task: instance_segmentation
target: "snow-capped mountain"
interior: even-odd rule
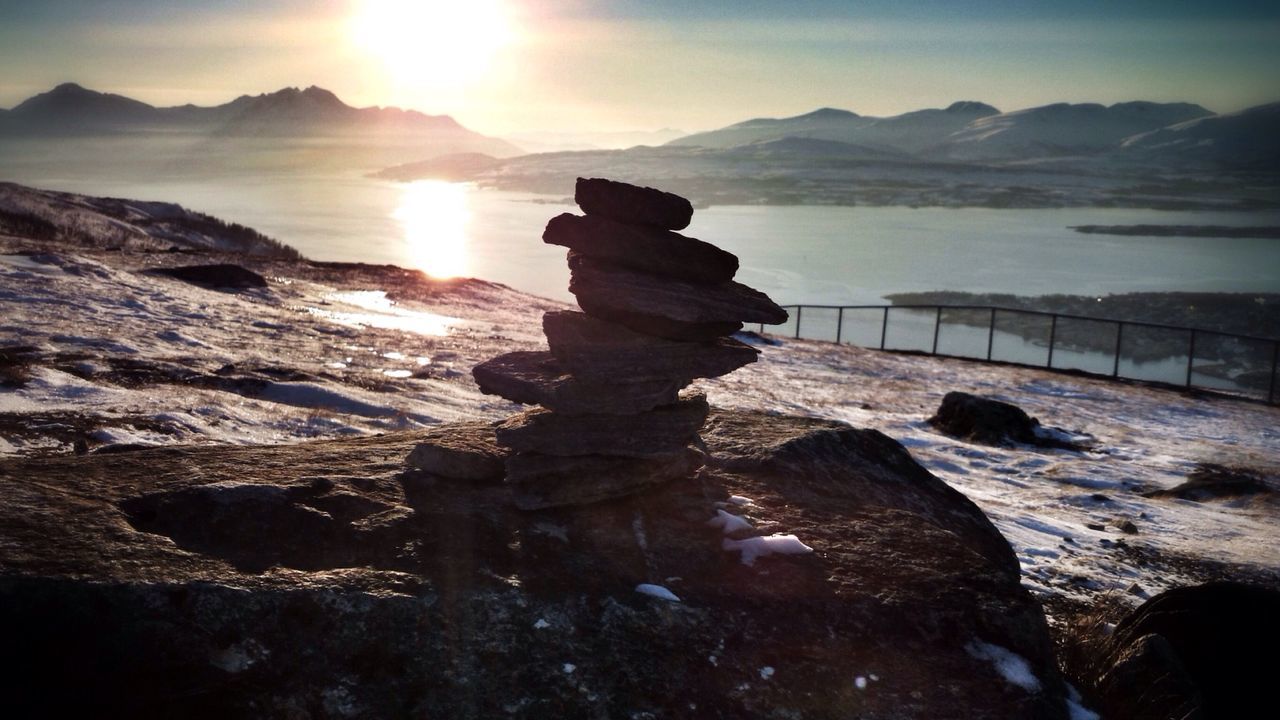
[[[1214,166],[1251,169],[1274,170],[1280,166],[1280,109],[1280,101],[1228,114],[1205,117],[1176,124],[1128,138],[1122,144],[1122,153],[1128,157],[1141,158],[1171,165]]]
[[[1058,103],[980,118],[941,140],[933,152],[946,158],[970,161],[1007,160],[1097,153],[1112,149],[1128,137],[1213,114],[1199,105],[1187,103],[1126,102],[1107,106],[1093,103],[1077,104]]]

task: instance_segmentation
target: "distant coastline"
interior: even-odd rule
[[[1280,226],[1243,226],[1193,225],[1169,225],[1137,224],[1135,225],[1090,225],[1070,226],[1076,232],[1088,234],[1099,234],[1131,236],[1229,238],[1280,239]]]

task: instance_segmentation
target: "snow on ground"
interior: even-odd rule
[[[504,417],[517,406],[480,393],[469,376],[472,365],[498,353],[542,347],[540,314],[561,305],[488,283],[471,281],[394,293],[370,274],[314,273],[309,266],[271,265],[268,288],[234,293],[209,290],[142,271],[156,259],[130,253],[18,253],[0,237],[0,456],[68,453],[106,446],[187,443],[277,443],[420,427],[453,420]],[[780,339],[760,344],[762,360],[724,378],[696,383],[716,406],[820,416],[880,430],[905,445],[919,462],[980,505],[1015,548],[1029,588],[1044,597],[1087,601],[1108,592],[1133,602],[1188,579],[1177,562],[1156,562],[1152,556],[1239,565],[1272,573],[1280,572],[1280,514],[1270,501],[1198,502],[1141,496],[1142,491],[1178,485],[1199,462],[1251,465],[1275,474],[1280,452],[1280,408],[1219,397],[1196,397],[1168,390],[961,360],[892,354],[814,341]],[[1047,425],[1097,438],[1089,452],[979,446],[942,435],[925,422],[950,390],[968,391],[1016,403]],[[1136,535],[1118,529],[1127,519],[1137,527]]]
[[[1280,408],[1222,397],[1197,397],[1165,389],[980,362],[889,353],[814,341],[772,338],[778,344],[760,343],[762,360],[721,379],[700,383],[712,405],[814,415],[877,429],[904,444],[918,462],[979,505],[1014,547],[1022,566],[1025,584],[1040,595],[1087,601],[1102,593],[1117,593],[1132,603],[1188,580],[1173,563],[1149,568],[1150,554],[1243,566],[1273,574],[1280,570],[1280,515],[1274,502],[1262,500],[1205,502],[1143,497],[1140,492],[1179,485],[1199,462],[1248,465],[1275,474],[1280,461]],[[926,422],[948,391],[965,391],[1015,403],[1049,426],[1096,437],[1096,448],[1087,452],[1020,447],[1000,448],[964,442],[940,433]],[[1117,527],[1128,519],[1138,528],[1137,534],[1125,534]]]

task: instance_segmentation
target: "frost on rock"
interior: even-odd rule
[[[636,586],[636,592],[672,602],[681,602],[680,598],[663,586],[654,584],[643,583]]]
[[[721,528],[724,534],[731,534],[739,530],[750,529],[753,527],[749,521],[740,516],[732,514],[718,508],[716,516],[707,522],[709,526]]]
[[[1031,693],[1038,692],[1042,686],[1039,679],[1033,674],[1027,661],[1022,657],[1002,647],[980,641],[974,641],[967,645],[965,649],[973,657],[991,662],[999,674],[1009,683]]]
[[[741,555],[741,562],[746,565],[753,565],[758,558],[774,554],[805,554],[813,552],[813,549],[802,542],[794,535],[788,534],[775,534],[768,536],[762,536],[747,538],[742,540],[724,539],[722,543],[723,549],[727,551],[739,551]]]

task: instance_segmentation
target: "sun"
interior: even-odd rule
[[[487,69],[497,51],[510,42],[513,32],[509,10],[501,0],[358,0],[349,27],[354,44],[383,63],[391,75],[399,82],[434,86],[467,85]]]

